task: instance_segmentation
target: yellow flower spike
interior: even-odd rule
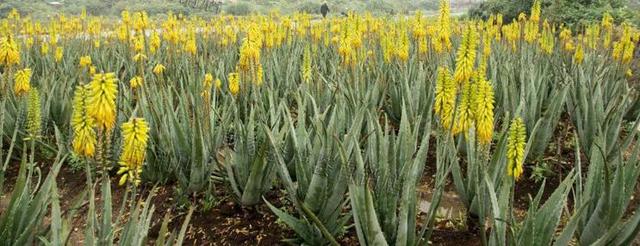
[[[477,91],[474,95],[473,102],[476,108],[474,113],[475,117],[475,125],[477,136],[477,140],[480,144],[487,145],[491,143],[494,130],[494,93],[493,88],[489,81],[483,78],[482,78],[477,81]]]
[[[17,9],[13,8],[9,14],[7,18],[10,19],[16,20],[20,20],[20,14]]]
[[[222,86],[222,81],[220,79],[216,79],[215,82],[216,91],[217,89],[218,91],[221,90]]]
[[[94,122],[93,118],[89,116],[87,110],[90,98],[89,95],[91,89],[87,86],[77,86],[75,92],[73,103],[73,109],[71,123],[74,132],[73,145],[74,152],[79,155],[87,157],[93,157],[97,140],[96,138],[96,134],[93,128],[94,126]]]
[[[143,82],[143,78],[140,76],[135,76],[129,81],[131,88],[135,90],[136,89],[142,86]]]
[[[471,128],[474,118],[474,114],[473,110],[475,106],[472,101],[474,97],[475,91],[474,85],[470,83],[465,83],[467,84],[462,85],[460,100],[457,106],[452,133],[455,135],[462,133],[466,133]]]
[[[92,60],[90,56],[82,56],[81,58],[80,56],[79,66],[83,68],[86,67],[88,67],[92,65]]]
[[[7,66],[20,64],[20,53],[18,45],[13,39],[12,36],[11,36],[0,39],[0,63]]]
[[[114,73],[100,73],[94,75],[91,83],[89,84],[90,88],[90,102],[88,106],[88,113],[95,119],[98,126],[107,130],[111,130],[114,126],[116,117],[116,101],[115,101],[117,93],[117,79]]]
[[[133,16],[133,25],[135,30],[138,31],[143,31],[148,27],[149,23],[148,18],[146,12],[135,12]]]
[[[119,26],[117,30],[117,36],[120,41],[126,41],[129,33],[129,31],[126,25],[124,24],[123,24]]]
[[[187,39],[184,46],[184,50],[194,56],[197,54],[197,44],[195,36],[195,34],[192,34],[190,38]]]
[[[573,43],[572,39],[570,39],[566,41],[564,47],[565,51],[569,52],[573,52],[575,49],[574,43]]]
[[[214,79],[211,73],[206,73],[204,77],[203,84],[205,89],[208,88],[208,89],[212,88],[212,84],[214,80]]]
[[[41,49],[40,50],[42,55],[47,55],[49,52],[49,47],[47,42],[42,42],[41,47]]]
[[[21,96],[26,94],[29,93],[29,92],[31,88],[30,84],[32,73],[31,69],[28,68],[17,71],[14,77],[14,94],[17,96]]]
[[[582,42],[579,42],[575,49],[575,52],[573,58],[575,63],[578,64],[582,64],[582,63],[584,59],[584,52]]]
[[[492,50],[491,44],[492,46],[492,40],[491,36],[485,33],[483,36],[483,49],[482,56],[483,54],[483,59],[488,59],[491,53],[491,48]]]
[[[306,46],[303,54],[303,58],[300,71],[301,71],[301,75],[302,81],[308,83],[311,81],[312,71],[311,50],[309,46]]]
[[[462,42],[457,52],[456,67],[454,74],[454,77],[459,86],[461,86],[465,83],[469,81],[472,76],[476,58],[477,36],[475,28],[476,27],[468,26],[463,38]]]
[[[395,52],[397,59],[403,62],[407,61],[409,57],[409,51],[410,45],[409,38],[406,32],[406,28],[400,28],[400,32],[398,32],[398,36],[396,39],[397,42],[395,46]]]
[[[63,48],[61,47],[56,47],[54,58],[56,62],[58,62],[62,61],[63,55]]]
[[[147,59],[147,56],[142,53],[136,53],[138,54],[134,55],[133,60],[136,62],[142,62]]]
[[[539,25],[541,10],[541,4],[539,0],[535,0],[531,9],[530,17],[527,21],[525,16],[523,12],[520,18],[519,16],[519,20],[524,22],[524,36],[525,40],[529,43],[533,43],[538,37],[539,31]]]
[[[119,180],[118,185],[121,186],[125,185],[128,179],[128,169],[125,167],[121,167],[118,172],[117,174],[120,175],[122,175],[120,179]]]
[[[130,15],[128,11],[127,10],[123,10],[121,13],[121,18],[123,23],[128,24],[130,23]]]
[[[440,121],[442,126],[446,129],[450,129],[453,116],[456,98],[456,85],[447,67],[438,67],[438,75],[436,85],[436,91],[435,102],[434,106],[435,114],[440,117]]]
[[[524,156],[525,147],[526,143],[526,128],[522,119],[519,117],[512,120],[508,134],[507,145],[507,175],[513,177],[517,181],[521,176],[523,172]]]
[[[153,69],[153,73],[159,76],[163,74],[166,69],[166,67],[165,66],[161,64],[157,64]]]
[[[518,16],[518,20],[519,22],[523,22],[527,20],[526,15],[525,13],[520,13]]]
[[[433,39],[434,46],[435,50],[439,53],[451,50],[452,44],[450,38],[451,33],[450,20],[450,5],[449,0],[440,0],[440,6],[438,19],[437,24],[438,22],[438,27],[437,38]]]
[[[559,35],[560,40],[565,41],[572,38],[572,31],[569,29],[565,27],[563,27]]]
[[[143,118],[133,118],[125,123],[123,123],[121,127],[123,139],[123,143],[119,163],[121,167],[118,173],[122,173],[126,172],[128,178],[124,178],[137,185],[139,183],[140,175],[146,154],[146,150],[148,142],[148,138],[149,126]],[[120,182],[122,185],[122,177]]]
[[[158,49],[159,49],[161,45],[161,40],[158,32],[153,31],[150,37],[149,45],[149,49],[152,54],[155,54]]]
[[[144,51],[145,47],[145,39],[144,41],[145,36],[143,35],[137,35],[131,38],[131,42],[133,45],[133,51],[137,53],[140,53]]]
[[[540,0],[536,0],[533,4],[532,8],[531,9],[531,15],[529,19],[529,20],[533,22],[538,23],[540,19],[541,9],[541,4]]]
[[[25,46],[27,49],[31,49],[34,43],[35,42],[33,37],[27,37],[24,41]]]
[[[92,65],[92,66],[89,67],[89,73],[90,75],[94,75],[96,72],[96,67]]]
[[[233,96],[235,96],[239,93],[240,89],[240,81],[239,74],[237,73],[231,73],[228,75],[228,79],[229,85],[228,87],[230,92]]]

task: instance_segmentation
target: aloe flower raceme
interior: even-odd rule
[[[231,73],[228,75],[229,89],[230,93],[235,96],[239,93],[240,89],[240,81],[239,74],[237,73]]]
[[[397,32],[398,38],[397,36],[395,47],[395,54],[396,58],[400,61],[405,62],[409,59],[409,51],[410,45],[409,38],[407,34],[406,28],[401,28],[399,32]]]
[[[525,26],[524,38],[528,43],[532,43],[534,41],[538,38],[539,30],[539,23],[541,10],[540,1],[535,1],[533,5],[531,10],[531,14],[530,19],[526,21]]]
[[[92,82],[89,84],[90,90],[90,99],[88,109],[89,114],[96,120],[97,126],[109,130],[114,127],[116,116],[116,101],[115,101],[117,93],[117,80],[114,73],[102,73],[94,75]]]
[[[84,68],[86,67],[90,67],[92,64],[92,60],[90,56],[82,56],[81,58],[80,56],[79,66]]]
[[[55,61],[58,62],[62,61],[63,55],[63,48],[61,47],[56,47],[55,51],[54,56]]]
[[[601,20],[601,26],[604,32],[603,45],[604,48],[607,49],[610,47],[611,43],[613,28],[613,23],[614,19],[608,12],[603,15],[603,16]]]
[[[582,42],[579,42],[576,48],[575,47],[575,52],[573,58],[575,63],[578,64],[582,64],[582,63],[584,59],[584,51]]]
[[[208,88],[210,89],[212,88],[212,84],[214,80],[213,75],[210,73],[206,73],[204,77],[203,82],[204,88]]]
[[[463,85],[461,92],[460,100],[457,106],[452,133],[455,135],[462,133],[466,133],[471,127],[473,123],[474,118],[474,114],[473,110],[475,106],[473,101],[475,92],[473,87],[476,87],[469,83]]]
[[[81,85],[76,87],[73,103],[73,110],[71,122],[74,134],[73,141],[73,149],[76,154],[87,157],[93,157],[95,153],[96,143],[97,142],[96,133],[94,129],[95,123],[93,117],[90,116],[88,111],[90,87]]]
[[[456,92],[457,90],[455,82],[452,77],[447,67],[440,67],[438,70],[438,75],[436,85],[436,92],[434,109],[436,115],[440,117],[441,125],[446,129],[450,129],[456,101]]]
[[[440,6],[438,20],[438,26],[437,35],[432,41],[434,45],[435,50],[439,53],[451,50],[452,44],[450,38],[451,33],[450,20],[450,7],[449,0],[440,0]]]
[[[139,54],[144,51],[145,45],[144,35],[135,35],[135,36],[131,38],[131,40],[133,51]]]
[[[613,45],[613,50],[612,55],[614,59],[622,62],[623,63],[629,63],[632,61],[635,48],[635,43],[632,37],[631,29],[630,25],[625,23],[622,27],[623,31],[619,41],[616,41]]]
[[[519,117],[512,120],[508,134],[508,140],[507,159],[508,163],[507,168],[507,174],[517,180],[520,178],[523,172],[524,156],[526,141],[526,128],[522,119]]]
[[[476,93],[474,93],[473,103],[475,106],[475,125],[478,142],[482,144],[490,144],[492,139],[494,128],[494,93],[493,88],[490,82],[482,78],[476,81]]]
[[[119,162],[120,168],[118,172],[122,176],[119,182],[120,185],[124,185],[128,181],[136,185],[138,185],[140,181],[140,175],[146,154],[148,139],[149,126],[143,118],[134,118],[121,125],[123,140],[122,150]]]
[[[222,81],[218,78],[216,78],[215,83],[216,90],[220,91],[222,88]]]
[[[11,36],[10,36],[0,39],[0,64],[7,66],[16,65],[20,63],[20,52],[19,48],[17,44]]]
[[[41,107],[40,96],[39,92],[37,88],[33,88],[29,93],[29,100],[27,114],[27,133],[32,137],[36,137],[40,134],[42,118],[41,117]]]
[[[148,59],[148,57],[142,53],[137,53],[137,54],[133,56],[133,60],[136,62],[143,62]]]
[[[157,64],[153,69],[153,73],[159,76],[163,74],[166,69],[166,67],[165,66],[161,64]]]
[[[136,89],[142,86],[143,82],[143,78],[140,76],[135,76],[129,81],[131,88],[135,90]]]
[[[47,55],[49,52],[49,47],[48,43],[44,42],[41,44],[41,48],[40,50],[42,55]]]
[[[312,71],[311,51],[309,47],[307,46],[304,51],[302,63],[300,68],[302,81],[307,83],[311,81]]]
[[[478,38],[475,28],[471,25],[469,25],[466,30],[461,44],[457,52],[456,67],[454,75],[455,79],[459,86],[461,86],[465,83],[469,81],[473,75],[473,71],[475,63],[476,57],[476,50]]]
[[[17,71],[14,77],[15,84],[14,85],[14,94],[17,96],[21,96],[26,94],[29,93],[29,92],[31,88],[30,84],[32,73],[31,69],[28,68]]]
[[[151,54],[155,54],[158,49],[159,49],[161,45],[161,40],[158,32],[153,31],[150,37],[149,45],[149,49],[151,53]]]
[[[213,86],[213,83],[214,79],[212,74],[208,73],[206,73],[203,80],[203,90],[201,94],[202,97],[206,100],[207,104],[211,94],[211,90]]]

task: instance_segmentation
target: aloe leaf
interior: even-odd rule
[[[186,220],[184,220],[177,238],[175,242],[175,245],[182,245],[185,237],[186,233],[188,227],[193,213],[195,209],[195,207],[190,207],[190,208],[185,219]]]
[[[364,187],[352,184],[349,189],[349,193],[351,200],[355,223],[359,240],[361,245],[388,245],[378,221],[370,191]]]
[[[264,200],[267,205],[276,215],[281,220],[286,224],[293,230],[301,237],[307,242],[312,242],[316,241],[313,236],[313,233],[309,231],[309,229],[305,222],[304,222],[277,208],[270,203],[266,199]]]

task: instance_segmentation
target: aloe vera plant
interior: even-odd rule
[[[576,128],[580,143],[583,147],[586,153],[590,153],[594,143],[598,137],[604,137],[604,145],[602,150],[608,156],[618,147],[614,144],[620,139],[620,129],[623,125],[625,121],[625,117],[633,108],[633,99],[639,97],[630,89],[625,78],[620,78],[617,74],[605,67],[605,62],[599,64],[586,67],[577,68],[566,76],[572,78],[573,82],[569,100],[567,105],[569,113]]]
[[[348,161],[354,150],[353,139],[358,139],[364,115],[365,110],[361,110],[354,118],[349,118],[344,106],[336,106],[322,111],[314,107],[308,114],[305,110],[297,111],[297,123],[286,108],[287,134],[281,145],[273,145],[274,150],[286,153],[287,159],[284,160],[288,165],[278,165],[278,172],[282,180],[295,179],[294,183],[284,182],[291,201],[305,207],[303,211],[298,211],[299,216],[293,215],[275,207],[267,202],[272,211],[284,222],[295,230],[301,242],[306,244],[319,245],[331,243],[345,232],[345,227],[350,215],[343,213],[347,200],[346,196],[349,175],[351,171]],[[310,216],[317,217],[317,221],[313,221]],[[317,225],[318,221],[322,224]]]
[[[19,172],[17,178],[10,200],[6,208],[0,216],[0,239],[10,245],[25,245],[35,243],[37,236],[43,228],[43,222],[48,212],[48,208],[52,201],[52,192],[56,187],[55,180],[66,157],[59,152],[52,166],[48,175],[42,181],[40,170],[27,153],[27,148],[23,148],[23,154]]]
[[[392,133],[388,125],[383,127],[375,120],[368,118],[367,131],[372,133],[367,139],[363,153],[356,151],[353,158],[355,169],[349,188],[349,193],[354,219],[359,240],[362,245],[417,245],[425,243],[429,238],[424,238],[425,232],[430,231],[431,220],[435,217],[435,210],[439,205],[439,200],[444,187],[444,181],[450,169],[446,158],[439,159],[437,166],[438,171],[436,183],[437,188],[423,230],[418,233],[416,208],[417,204],[417,192],[415,188],[421,176],[427,160],[427,151],[429,147],[430,129],[428,122],[424,134],[419,134],[418,127],[411,128],[406,118],[408,114],[404,111],[397,135]],[[426,116],[426,120],[430,121],[430,117]],[[356,148],[360,146],[356,141]]]
[[[251,111],[246,122],[243,124],[238,118],[234,125],[234,141],[233,145],[234,149],[226,149],[223,153],[224,159],[220,161],[221,165],[226,170],[228,182],[241,204],[246,205],[254,205],[260,202],[262,195],[271,189],[274,175],[274,166],[270,164],[271,154],[269,143],[267,140],[265,130],[259,127],[259,123],[255,119],[255,111]]]
[[[523,49],[523,53],[517,56],[512,56],[508,50],[496,49],[496,55],[491,57],[490,61],[506,65],[502,66],[489,65],[489,79],[493,81],[496,92],[496,114],[505,117],[519,111],[526,123],[529,135],[535,141],[530,150],[529,159],[537,159],[542,157],[554,133],[564,109],[572,83],[571,78],[566,77],[564,69],[566,65],[561,58],[556,57],[550,58],[536,50],[530,49]],[[535,135],[532,133],[534,128],[539,128]],[[530,66],[535,60],[536,66]]]
[[[577,176],[574,200],[575,207],[573,215],[569,223],[571,227],[564,228],[565,240],[557,242],[557,245],[567,245],[573,233],[581,244],[604,245],[627,245],[633,241],[640,228],[640,220],[638,220],[637,211],[635,215],[625,219],[625,212],[628,208],[630,199],[634,192],[640,173],[638,157],[640,153],[640,148],[637,144],[633,146],[624,143],[632,140],[637,143],[638,139],[637,131],[626,137],[622,143],[618,143],[619,148],[613,148],[613,155],[605,156],[606,142],[606,137],[602,136],[596,138],[589,155],[589,164],[586,176]],[[576,167],[579,171],[583,169],[580,155],[576,155]],[[629,155],[624,154],[628,151]]]
[[[144,114],[149,121],[150,128],[150,138],[154,144],[149,152],[146,170],[142,173],[149,179],[164,182],[170,179],[177,179],[183,188],[190,192],[201,191],[210,181],[210,176],[213,171],[216,151],[222,145],[225,126],[228,122],[227,115],[214,110],[217,106],[215,99],[212,103],[211,110],[202,112],[195,102],[202,102],[193,95],[185,92],[179,96],[177,101],[169,100],[162,100],[162,98],[172,98],[176,96],[172,93],[149,90],[149,93],[140,102],[147,107],[142,107]]]

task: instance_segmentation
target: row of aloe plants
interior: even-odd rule
[[[374,52],[372,58],[348,67],[341,67],[342,58],[334,45],[314,44],[316,51],[311,68],[311,79],[304,81],[301,69],[310,41],[302,38],[265,52],[262,60],[266,82],[261,86],[244,83],[240,94],[235,95],[222,87],[214,91],[211,97],[202,97],[206,71],[212,71],[227,86],[238,59],[238,46],[231,49],[206,42],[205,36],[199,34],[196,48],[202,52],[192,56],[171,51],[149,55],[148,62],[133,61],[129,41],[96,47],[88,40],[69,41],[63,62],[53,64],[49,57],[39,58],[36,47],[22,54],[24,62],[34,65],[34,87],[45,88],[41,92],[43,137],[34,140],[39,148],[54,153],[67,153],[54,147],[57,138],[68,146],[72,89],[88,77],[88,71],[77,66],[79,56],[89,54],[100,71],[119,71],[118,123],[123,123],[131,115],[142,115],[151,125],[147,164],[143,173],[144,181],[166,183],[176,182],[187,193],[200,192],[214,182],[223,180],[239,203],[250,206],[262,203],[262,197],[276,187],[284,187],[293,208],[272,208],[274,212],[298,234],[297,242],[312,244],[336,243],[352,220],[361,244],[425,244],[428,240],[437,202],[432,203],[423,226],[417,223],[415,187],[426,165],[436,165],[436,194],[441,194],[445,181],[450,177],[470,214],[492,227],[481,233],[483,243],[499,245],[563,243],[574,237],[584,243],[626,243],[637,231],[636,218],[622,218],[637,178],[637,161],[627,156],[637,141],[633,111],[637,109],[637,92],[629,86],[622,67],[598,50],[589,50],[583,62],[577,63],[557,45],[551,55],[541,52],[535,45],[523,43],[516,52],[505,42],[489,43],[493,51],[488,59],[487,76],[496,93],[495,146],[478,146],[474,130],[463,136],[452,136],[432,113],[438,64],[455,64],[453,53],[442,55],[431,50],[424,56],[413,55],[406,61],[385,62],[382,52]],[[586,174],[579,164],[546,202],[535,196],[525,221],[515,219],[512,212],[515,182],[507,174],[512,118],[522,117],[527,138],[524,157],[535,162],[544,154],[564,113],[576,131],[576,143],[590,159]],[[14,133],[2,135],[12,143],[29,135],[22,125],[25,112],[24,100],[9,94],[3,98],[2,131]],[[111,222],[99,227],[97,218],[91,218],[93,228],[86,233],[107,242],[113,238]],[[552,236],[563,214],[573,218],[559,239]],[[146,83],[136,92],[126,81],[141,70]],[[593,195],[604,193],[619,201],[614,205],[604,200],[593,205]],[[563,211],[569,192],[576,200],[571,208]],[[427,158],[433,139],[437,140],[435,158]],[[152,73],[157,64],[167,64],[165,73]],[[365,42],[366,48],[379,49],[377,42]],[[541,218],[552,218],[556,223],[540,224]],[[66,133],[53,139],[56,127]],[[545,235],[538,241],[527,238],[536,234]],[[626,191],[621,194],[611,194],[613,187]],[[410,54],[418,54],[418,46],[411,45]],[[18,152],[29,151],[28,147],[17,145]],[[453,40],[456,47],[463,41],[456,36]],[[109,184],[100,183],[105,195]],[[110,158],[114,159],[119,150],[116,146]],[[148,220],[147,209],[140,221]],[[114,143],[120,141],[116,131]]]

